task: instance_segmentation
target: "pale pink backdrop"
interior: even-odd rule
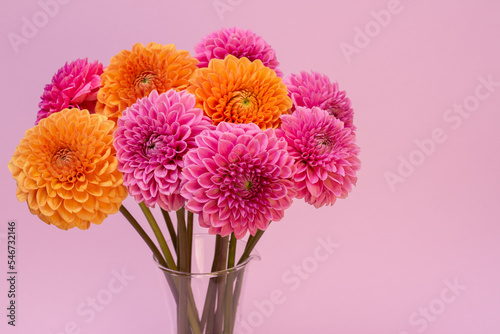
[[[297,200],[281,222],[273,224],[258,247],[263,261],[254,264],[248,283],[245,303],[247,328],[240,333],[445,334],[500,334],[500,204],[499,111],[500,101],[500,6],[497,1],[408,0],[306,1],[269,1],[259,0],[151,1],[43,0],[1,1],[1,175],[0,266],[5,277],[7,258],[5,235],[9,218],[17,220],[18,246],[17,327],[7,326],[7,278],[0,279],[0,333],[45,334],[161,333],[167,322],[159,281],[147,248],[119,214],[86,231],[63,231],[38,221],[15,196],[15,183],[6,166],[25,130],[33,125],[42,88],[65,62],[82,56],[108,64],[110,57],[137,42],[175,43],[178,48],[193,51],[193,45],[211,30],[237,25],[257,32],[275,48],[285,75],[303,70],[321,71],[340,83],[353,102],[362,162],[358,185],[347,200],[340,200],[335,206],[317,210]],[[98,296],[106,303],[92,315],[88,303]],[[330,254],[317,248],[329,239],[333,244]],[[470,111],[461,115],[452,108],[465,104]],[[35,32],[22,27],[34,20],[39,26]],[[14,47],[9,39],[15,34],[24,41]],[[113,277],[124,270],[127,277],[121,284]],[[45,3],[53,3],[46,9],[51,15],[41,14]],[[125,202],[133,208],[132,199]]]

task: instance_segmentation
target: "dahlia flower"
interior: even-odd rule
[[[67,63],[61,68],[57,72],[53,77],[51,83],[46,85],[39,105],[40,110],[37,115],[36,125],[42,119],[47,117],[66,108],[70,108],[87,109],[90,113],[94,113],[97,99],[97,93],[99,89],[101,81],[100,75],[103,73],[103,65],[97,61],[90,63],[86,59],[78,59],[70,63]]]
[[[185,89],[196,68],[197,60],[191,57],[187,51],[181,50],[176,50],[173,44],[165,45],[150,43],[145,47],[142,43],[138,43],[133,46],[132,51],[124,50],[112,58],[109,66],[103,71],[101,87],[97,96],[96,112],[104,115],[116,122],[126,108],[131,106],[139,99],[149,95],[154,89],[161,93],[174,89],[178,91]]]
[[[297,171],[294,177],[295,186],[298,192],[297,198],[304,198],[306,202],[318,208],[325,205],[333,205],[337,198],[345,198],[357,180],[356,173],[360,168],[360,161],[357,156],[360,150],[355,143],[355,135],[352,129],[345,127],[342,121],[330,116],[328,112],[317,107],[310,109],[302,107],[297,107],[293,114],[282,116],[282,126],[277,132],[278,137],[285,138],[288,144],[288,151],[295,160]]]
[[[184,91],[178,92],[171,90],[161,94],[154,90],[150,95],[139,100],[124,111],[123,115],[118,121],[118,127],[114,133],[117,156],[119,162],[118,169],[123,173],[124,183],[128,188],[130,194],[134,196],[137,202],[144,202],[147,206],[154,207],[156,203],[166,211],[179,210],[185,203],[185,199],[180,195],[181,171],[184,166],[183,157],[189,149],[196,147],[195,137],[204,130],[215,128],[208,117],[204,116],[202,110],[195,108],[195,100],[194,96]]]
[[[197,107],[202,108],[207,116],[211,118],[215,126],[221,122],[238,123],[256,123],[261,129],[276,128],[280,123],[280,116],[288,112],[292,105],[292,101],[288,96],[287,88],[280,78],[276,76],[276,72],[264,66],[260,60],[252,62],[246,58],[239,59],[229,54],[224,60],[212,59],[207,68],[201,68],[196,71],[194,77],[190,80],[191,86],[188,87],[188,91],[196,96],[197,102]]]
[[[230,235],[233,231],[238,239],[243,238],[248,231],[253,235],[259,230],[266,230],[271,220],[280,220],[284,214],[284,210],[290,206],[296,193],[291,179],[295,171],[293,158],[288,154],[286,140],[277,138],[273,129],[262,131],[254,124],[240,124],[220,123],[214,131],[204,131],[196,138],[197,148],[189,151],[185,157],[185,167],[182,173],[186,180],[181,191],[182,195],[187,198],[186,209],[199,214],[199,222],[202,227],[208,227],[211,234]]]
[[[250,30],[244,30],[238,27],[224,28],[220,30],[212,32],[203,38],[199,43],[195,45],[196,58],[200,61],[197,67],[207,67],[211,59],[223,59],[228,55],[232,55],[238,58],[246,57],[251,61],[260,59],[265,66],[274,70],[281,78],[283,74],[278,67],[279,63],[276,58],[274,49],[259,36]]]
[[[332,83],[327,76],[316,72],[307,72],[303,71],[298,74],[293,74],[283,80],[286,84],[294,105],[292,111],[297,107],[304,107],[309,108],[318,107],[329,112],[328,113],[334,116],[343,122],[346,127],[356,130],[353,124],[353,111],[350,99],[346,97],[345,91],[340,91],[337,83]]]
[[[101,115],[90,114],[87,110],[65,109],[42,120],[37,125],[26,132],[8,165],[9,169],[17,182],[17,196],[20,201],[27,201],[31,213],[38,215],[41,220],[65,230],[75,227],[88,230],[90,223],[99,224],[110,214],[116,213],[127,194],[126,188],[123,184],[122,175],[117,168],[118,162],[115,155],[112,132],[114,124]]]

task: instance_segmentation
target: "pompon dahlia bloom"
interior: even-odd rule
[[[273,129],[262,131],[254,124],[240,124],[220,123],[214,131],[205,131],[195,139],[199,148],[189,151],[185,157],[185,167],[182,173],[187,181],[183,186],[181,194],[187,198],[186,209],[199,214],[199,222],[202,227],[208,227],[211,234],[230,235],[233,231],[238,239],[243,238],[248,231],[253,235],[259,230],[266,230],[271,220],[280,220],[296,195],[292,178],[295,171],[293,158],[288,154],[285,140],[277,138]]]
[[[238,58],[246,57],[251,61],[260,59],[265,66],[274,70],[280,78],[283,74],[278,67],[279,63],[276,58],[275,51],[264,39],[250,30],[244,30],[238,27],[224,28],[220,30],[212,32],[203,38],[199,43],[195,45],[196,58],[200,61],[197,67],[207,67],[211,59],[223,59],[228,55],[232,55]]]
[[[101,82],[100,76],[103,72],[103,65],[97,61],[90,63],[86,59],[78,59],[70,63],[67,63],[61,68],[57,72],[53,77],[51,83],[46,85],[39,105],[40,110],[37,115],[36,125],[42,119],[47,117],[66,108],[70,108],[87,109],[90,113],[94,113],[97,99],[97,95]]]
[[[114,134],[115,140],[114,144],[117,150],[118,167],[124,176],[124,183],[128,188],[130,194],[134,196],[137,202],[144,202],[147,206],[154,207],[156,203],[166,211],[179,210],[185,203],[185,199],[180,195],[181,171],[184,166],[183,157],[189,149],[196,147],[195,137],[206,129],[214,129],[210,119],[204,115],[202,110],[195,108],[195,100],[194,96],[184,91],[180,92],[173,90],[160,94],[155,90],[147,97],[142,98],[124,111],[123,115],[118,121],[118,126]]]
[[[135,44],[131,51],[127,50],[122,51],[110,60],[110,65],[103,71],[101,87],[97,96],[98,100],[96,108],[96,112],[104,115],[116,122],[126,108],[131,106],[139,99],[149,95],[154,89],[161,93],[174,89],[178,91],[186,89],[189,80],[196,69],[198,61],[190,56],[189,51],[176,50],[174,44],[162,45],[151,42],[145,46],[140,43]]]
[[[201,68],[196,71],[194,77],[190,80],[191,86],[188,87],[188,91],[196,96],[198,107],[203,109],[206,115],[212,119],[214,125],[224,122],[233,123],[256,123],[261,129],[276,128],[281,123],[280,116],[289,112],[292,105],[287,89],[280,77],[276,76],[276,72],[265,66],[258,60],[252,62],[246,58],[239,59],[229,54],[224,60],[212,59],[207,68]]]
[[[17,182],[17,196],[20,201],[27,201],[31,213],[38,215],[41,220],[65,230],[75,227],[88,230],[90,223],[99,224],[110,214],[116,213],[127,194],[126,188],[123,184],[122,175],[117,168],[118,162],[115,155],[112,132],[114,124],[101,115],[91,114],[86,110],[73,109],[65,109],[42,120],[34,127],[28,130],[18,146],[8,166]]]
[[[297,198],[304,198],[306,202],[318,208],[325,205],[333,205],[337,198],[345,198],[357,181],[356,173],[360,168],[360,161],[357,156],[360,148],[355,144],[355,133],[344,125],[342,121],[330,116],[328,112],[316,107],[310,109],[302,107],[297,107],[293,114],[282,116],[282,126],[277,131],[277,135],[286,139],[289,153],[296,161],[297,171],[294,177],[295,185],[298,192]]]
[[[311,72],[302,71],[298,74],[293,74],[283,80],[286,84],[294,105],[292,111],[299,107],[304,107],[309,108],[318,107],[326,111],[340,120],[344,123],[346,127],[356,130],[353,124],[353,111],[350,99],[346,97],[345,91],[340,91],[337,83],[332,83],[327,76],[313,71]]]

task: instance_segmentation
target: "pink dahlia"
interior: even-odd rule
[[[313,71],[309,72],[302,71],[298,74],[293,74],[283,80],[287,87],[291,98],[294,104],[292,111],[297,107],[305,107],[309,108],[318,107],[324,110],[344,122],[346,127],[356,130],[353,124],[353,111],[350,99],[346,97],[345,91],[340,91],[337,83],[332,83],[327,76]]]
[[[210,119],[203,115],[203,110],[195,108],[196,101],[194,96],[184,91],[178,92],[171,90],[159,95],[155,89],[148,97],[144,97],[125,110],[117,125],[117,129],[114,133],[115,140],[114,145],[117,151],[118,169],[123,173],[124,185],[128,187],[129,193],[134,196],[137,202],[143,202],[150,207],[154,207],[156,203],[165,210],[170,211],[180,209],[186,201],[180,194],[180,186],[182,179],[181,171],[184,166],[183,157],[188,151],[196,146],[195,137],[204,130],[214,128]]]
[[[258,229],[265,231],[271,220],[280,220],[296,195],[292,178],[295,171],[294,160],[287,151],[286,140],[277,138],[273,129],[263,131],[255,124],[234,124],[222,122],[218,125],[215,131],[205,131],[195,139],[199,147],[188,152],[185,158],[184,176],[187,181],[182,188],[182,195],[187,198],[186,209],[199,214],[199,222],[202,227],[208,227],[211,234],[230,235],[233,231],[238,239],[243,238],[248,230],[254,236]]]
[[[47,117],[52,114],[67,108],[87,109],[90,113],[94,113],[97,99],[97,93],[99,89],[101,81],[100,75],[103,73],[103,65],[97,61],[90,63],[86,59],[78,59],[70,63],[67,63],[61,68],[57,72],[53,77],[51,83],[46,85],[39,106],[40,109],[37,115],[36,125],[42,119]]]
[[[265,66],[274,70],[280,78],[284,74],[278,69],[279,63],[276,58],[274,49],[270,45],[265,42],[263,38],[257,35],[250,30],[244,30],[238,27],[232,28],[225,28],[211,33],[206,36],[195,46],[196,58],[199,60],[198,67],[207,67],[211,59],[223,59],[228,55],[232,55],[238,58],[245,57],[252,61],[259,59]]]
[[[302,107],[297,107],[293,114],[281,116],[282,122],[281,129],[277,130],[277,135],[287,140],[289,153],[296,160],[297,171],[294,177],[295,185],[298,192],[297,198],[304,198],[306,202],[318,208],[325,205],[333,205],[337,198],[345,198],[357,181],[356,173],[360,168],[360,161],[357,156],[360,148],[355,144],[355,135],[352,129],[345,127],[342,121],[330,116],[328,112],[317,107],[310,109]]]

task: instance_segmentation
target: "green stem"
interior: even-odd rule
[[[177,219],[177,240],[178,250],[177,254],[179,271],[181,272],[188,273],[189,271],[188,265],[189,260],[188,239],[185,218],[185,212],[184,207],[176,211]],[[190,283],[187,277],[185,279],[181,279],[180,283],[180,302],[178,305],[178,333],[181,334],[188,333],[189,325],[187,321],[187,311],[188,307],[187,298],[187,294]]]
[[[234,292],[232,302],[233,307],[232,320],[232,324],[234,325],[238,305],[240,296],[241,295],[242,287],[245,271],[246,268],[240,268],[242,269],[237,272],[239,273],[235,273],[236,277],[236,283],[234,288]],[[233,330],[233,328],[230,329]]]
[[[258,242],[264,233],[264,231],[262,230],[257,230],[255,236],[250,236],[247,242],[245,249],[238,262],[238,266],[239,265],[244,262],[248,258]]]
[[[159,243],[165,257],[166,261],[168,265],[167,268],[174,270],[178,270],[174,260],[164,237],[156,221],[149,208],[142,201],[139,205],[150,225]]]
[[[238,265],[242,264],[243,262],[247,260],[257,244],[264,233],[264,230],[257,230],[255,236],[250,236],[248,240],[244,251],[238,262]],[[237,275],[236,282],[234,290],[234,294],[232,302],[234,310],[232,316],[232,321],[234,324],[238,304],[241,293],[243,281],[245,271],[243,268]]]
[[[201,325],[202,331],[207,323],[207,329],[214,327],[213,326],[214,315],[215,301],[215,294],[216,290],[215,288],[216,278],[210,278],[209,284],[206,297],[201,320]],[[220,259],[220,247],[222,247],[222,238],[218,233],[216,236],[215,246],[214,257],[211,269],[211,272],[215,272],[219,263]]]
[[[192,257],[193,237],[193,225],[194,215],[192,212],[188,211],[187,229],[188,241],[188,268],[189,272],[191,272],[192,262]]]
[[[149,208],[142,202],[139,204],[155,235],[166,258],[162,265],[167,268],[173,270],[178,271],[177,267],[163,235],[156,221]],[[199,323],[199,319],[195,305],[194,298],[191,289],[188,289],[187,296],[188,294],[187,306],[188,310],[187,315],[193,334],[202,334]],[[182,297],[186,298],[186,296],[179,293],[182,287],[183,286],[179,286],[179,282],[176,283],[166,277],[175,299],[178,304],[181,303]]]
[[[144,230],[137,221],[125,207],[122,204],[119,210],[146,243],[160,264],[165,267],[168,267],[166,262],[164,258],[154,243]]]
[[[229,246],[229,252],[227,269],[234,267],[235,262],[236,250],[237,240],[233,232],[231,235]]]
[[[177,237],[176,232],[174,228],[173,223],[170,217],[169,212],[162,209],[161,210],[162,214],[166,223],[174,248],[178,253],[177,241]]]
[[[160,264],[162,266],[167,268],[168,266],[163,256],[154,243],[137,221],[126,208],[122,205],[119,210],[123,215],[129,222],[142,238],[146,243]],[[178,303],[178,298],[179,298],[177,289],[175,283],[167,274],[167,281],[170,287],[176,303]]]
[[[234,276],[237,272],[235,271],[228,273],[227,278],[225,296],[225,301],[224,330],[223,334],[233,334],[233,315],[236,311],[236,308],[233,309],[233,292]],[[236,250],[237,240],[234,234],[232,232],[229,244],[229,251],[227,269],[233,268],[235,263],[235,256]]]
[[[177,216],[177,227],[178,237],[177,241],[179,248],[178,255],[177,253],[178,259],[178,263],[179,271],[189,273],[188,268],[189,257],[188,250],[189,245],[188,242],[188,234],[186,226],[185,215],[185,211],[183,207],[176,212]]]
[[[217,301],[217,308],[215,316],[215,327],[212,333],[221,333],[225,314],[224,309],[226,285],[226,276],[219,275],[217,279],[217,288],[218,292]],[[218,271],[225,270],[227,267],[228,252],[229,236],[227,236],[222,238],[222,244],[220,260],[218,268],[217,267]]]

